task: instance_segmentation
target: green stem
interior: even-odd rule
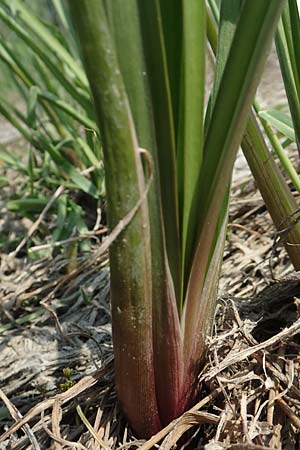
[[[288,186],[267,147],[255,117],[253,113],[251,113],[248,123],[246,132],[242,142],[242,148],[252,173],[256,181],[259,190],[266,204],[267,208],[278,231],[291,227],[291,231],[287,234],[287,238],[284,243],[287,252],[296,270],[300,270],[300,225],[293,220],[292,216],[298,208],[297,204]],[[298,245],[292,246],[289,243]]]
[[[112,315],[116,387],[119,400],[130,422],[138,436],[147,437],[159,430],[161,426],[156,399],[152,333],[152,288],[150,230],[147,202],[144,201],[132,221],[110,248],[111,290]],[[84,64],[94,99],[97,119],[102,138],[106,181],[109,225],[113,229],[133,209],[141,198],[145,190],[144,176],[136,134],[125,88],[118,63],[114,43],[110,34],[104,2],[100,0],[70,0],[69,5],[73,22],[78,35]]]
[[[300,179],[293,165],[288,157],[285,152],[278,138],[266,120],[259,116],[259,112],[261,109],[257,101],[254,101],[254,108],[258,116],[268,138],[271,144],[281,163],[292,182],[296,190],[300,193]]]
[[[152,291],[153,305],[153,339],[155,382],[158,407],[162,424],[167,424],[179,414],[177,407],[181,392],[183,372],[182,353],[182,345],[175,293],[175,280],[171,278],[166,248],[166,238],[163,224],[158,157],[159,149],[156,141],[153,110],[151,101],[149,81],[141,35],[139,11],[136,0],[116,0],[112,2],[109,0],[106,5],[119,63],[130,105],[140,146],[145,149],[151,154],[153,165],[153,182],[149,191],[148,202],[151,232]],[[175,251],[175,242],[173,246]]]

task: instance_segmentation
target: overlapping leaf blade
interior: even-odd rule
[[[250,108],[263,66],[284,1],[255,0],[251,2],[244,2],[226,63],[209,122],[204,147],[204,160],[202,166],[200,181],[202,189],[198,200],[201,207],[199,214],[199,235],[195,250],[195,254],[188,287],[185,312],[184,343],[186,362],[188,366],[193,366],[197,360],[203,344],[203,337],[201,333],[206,333],[207,329],[204,322],[199,321],[199,315],[209,324],[209,320],[203,311],[212,310],[210,304],[212,299],[208,297],[201,297],[210,261],[214,252],[213,248],[217,241],[215,234],[217,229],[225,218],[224,198],[232,171],[234,159],[246,125]],[[195,336],[199,337],[198,344]]]
[[[127,415],[139,435],[147,436],[160,427],[155,390],[155,377],[154,373],[152,331],[153,327],[152,317],[152,288],[150,230],[147,201],[144,201],[132,221],[110,249],[112,287],[111,291],[112,303],[113,333],[115,352],[116,382],[119,398]],[[79,37],[86,70],[94,98],[98,121],[102,133],[104,156],[106,168],[106,184],[108,200],[109,226],[114,227],[133,209],[141,198],[145,189],[144,177],[138,143],[129,103],[116,55],[115,48],[109,28],[104,2],[95,0],[72,0],[69,4]],[[131,380],[124,384],[124,379]]]
[[[297,52],[299,48],[299,43],[296,42],[297,36],[300,32],[299,15],[296,0],[294,1],[290,1],[286,6],[283,12],[282,17],[279,23],[275,39],[276,47],[286,92],[293,122],[296,135],[296,141],[300,155],[300,73],[298,72],[299,66],[299,55]]]
[[[151,235],[152,287],[153,309],[153,328],[154,363],[157,397],[160,416],[163,423],[168,423],[178,415],[177,406],[179,401],[182,382],[182,346],[180,334],[180,328],[173,282],[170,273],[168,257],[166,250],[166,241],[162,213],[159,165],[158,161],[161,151],[156,141],[155,128],[147,69],[145,62],[139,17],[139,11],[136,0],[128,0],[125,5],[122,0],[111,1],[106,2],[106,7],[118,55],[120,67],[131,108],[140,146],[151,154],[153,166],[154,176],[148,199]],[[131,27],[127,28],[130,21]],[[165,336],[170,336],[166,341]]]

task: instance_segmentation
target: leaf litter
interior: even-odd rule
[[[109,276],[107,253],[110,238],[97,237],[102,240],[88,259],[78,258],[75,270],[68,272],[68,260],[59,254],[52,260],[35,261],[5,272],[6,258],[2,258],[0,291],[2,319],[0,342],[0,396],[2,403],[0,407],[0,449],[116,449],[187,448],[213,450],[230,449],[298,449],[300,425],[300,339],[300,320],[299,316],[300,278],[292,269],[281,245],[274,247],[274,241],[277,236],[252,179],[238,181],[233,187],[232,201],[220,288],[220,294],[213,334],[208,341],[207,363],[199,375],[200,397],[196,405],[147,441],[136,440],[117,404],[114,386],[109,297]],[[275,279],[280,275],[283,280]]]

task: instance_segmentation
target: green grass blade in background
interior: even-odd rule
[[[33,138],[28,130],[24,125],[23,121],[16,115],[15,111],[4,99],[0,97],[0,114],[17,129],[24,138],[33,145],[35,145],[35,142]]]
[[[36,193],[41,190],[44,195],[51,195],[52,190],[63,183],[67,192],[76,189],[87,193],[94,198],[104,194],[103,169],[98,165],[102,158],[100,140],[96,144],[97,127],[94,118],[86,76],[80,62],[78,48],[70,53],[70,33],[61,34],[59,27],[34,14],[35,2],[22,14],[23,3],[0,0],[0,24],[1,28],[0,43],[0,66],[9,74],[14,95],[13,105],[3,100],[0,113],[20,132],[30,145],[30,150],[24,149],[25,153],[30,152],[26,169],[22,172],[25,183],[16,193],[16,197],[27,197],[30,192]],[[74,224],[77,230],[82,229],[83,217],[78,215],[73,208],[68,207],[66,221]],[[55,206],[47,220],[55,217],[59,205]],[[80,80],[80,71],[85,79],[85,88]],[[83,142],[84,130],[89,144]],[[13,167],[15,163],[7,161],[7,167]],[[66,227],[65,231],[71,234],[75,231]],[[83,100],[80,104],[76,99],[77,94]],[[68,13],[64,3],[65,16],[67,21]],[[87,136],[92,134],[96,135],[91,140]],[[83,176],[80,172],[87,169],[87,173]],[[49,229],[49,235],[53,234],[53,229]],[[97,157],[90,156],[94,151]],[[31,28],[31,16],[34,24]],[[47,7],[44,12],[47,18]],[[27,107],[27,114],[23,112]],[[71,236],[64,235],[66,239]],[[12,2],[16,6],[14,10]],[[10,93],[5,94],[9,98]],[[74,63],[72,68],[72,57]]]
[[[36,113],[38,98],[39,88],[38,90],[37,86],[32,86],[29,92],[28,100],[27,105],[27,122],[30,128],[35,128],[36,118]]]
[[[46,149],[58,167],[78,186],[78,188],[95,198],[98,198],[98,193],[97,189],[90,180],[88,180],[85,176],[80,173],[78,169],[67,160],[59,150],[58,148],[52,145],[41,135],[38,132],[36,135],[42,143],[44,148]]]
[[[78,108],[75,108],[66,102],[60,99],[51,93],[47,92],[39,92],[39,97],[47,103],[51,104],[56,107],[56,109],[62,110],[66,114],[74,119],[80,124],[87,128],[96,132],[98,129],[95,121],[90,119],[87,115],[79,113]]]
[[[1,0],[3,2],[15,12],[13,13],[18,15],[18,19],[23,23],[25,28],[28,28],[37,40],[41,40],[46,46],[50,52],[56,55],[58,59],[69,67],[73,72],[82,86],[88,89],[88,83],[83,69],[73,57],[43,23],[30,10],[27,5],[25,6],[23,2],[18,0]]]
[[[291,32],[292,42],[292,46],[294,57],[294,61],[295,73],[297,73],[298,79],[298,84],[297,82],[298,89],[300,86],[300,56],[299,58],[300,52],[300,22],[299,7],[298,9],[299,2],[297,5],[297,0],[288,0],[289,10],[289,16]],[[298,90],[298,97],[300,94],[299,89]]]
[[[0,58],[10,69],[14,74],[19,78],[15,80],[16,84],[20,89],[23,93],[22,95],[25,100],[27,100],[28,95],[23,91],[23,87],[19,86],[19,80],[29,89],[37,87],[38,81],[34,78],[32,76],[27,69],[24,64],[20,61],[20,57],[0,38]],[[66,132],[62,124],[58,119],[57,114],[42,101],[41,104],[48,115],[50,120],[56,128],[58,133],[64,138],[66,137]]]
[[[299,15],[297,7],[293,9],[293,13],[297,13],[292,17],[290,9],[290,6],[294,6],[292,2],[288,1],[283,11],[282,16],[282,21],[286,42],[291,66],[293,74],[294,81],[298,97],[300,96],[300,85],[299,74],[297,70],[299,66],[298,56],[296,52],[296,48],[294,46],[295,41],[293,38],[293,30],[294,32],[294,37],[296,37],[299,25]],[[297,45],[299,46],[299,42]]]
[[[287,133],[290,136],[294,135],[294,142],[295,140],[295,136],[290,117],[287,116],[280,112],[280,114],[283,114],[283,120],[276,118],[276,113],[280,111],[264,111],[259,112],[259,107],[257,103],[255,105],[255,109],[261,120],[261,122],[274,150],[287,174],[291,180],[296,190],[300,191],[300,178],[295,169],[292,163],[284,150],[279,138],[273,131],[271,125],[276,129],[276,125],[283,130],[284,130],[283,134]],[[275,119],[273,113],[275,112]],[[287,138],[291,141],[293,139]]]
[[[73,82],[66,77],[56,61],[54,59],[52,54],[50,57],[50,52],[46,51],[41,42],[36,39],[29,30],[22,27],[7,11],[0,3],[0,19],[19,36],[22,41],[40,58],[54,76],[72,97],[78,101],[80,105],[84,108],[90,116],[92,112],[90,97],[88,93],[81,90],[77,89]]]
[[[63,0],[52,0],[54,8],[62,26],[64,35],[67,34],[67,39],[68,45],[77,62],[79,58],[78,45],[70,16],[67,3]]]
[[[22,174],[26,174],[27,173],[27,169],[25,164],[15,155],[13,155],[10,151],[6,149],[4,145],[0,144],[0,160],[5,163],[10,167]]]
[[[285,136],[289,138],[291,141],[295,142],[296,138],[292,120],[288,115],[280,111],[276,110],[265,110],[263,111],[259,111],[259,116],[266,121],[272,126]]]
[[[296,137],[296,141],[298,149],[298,153],[300,154],[300,99],[299,94],[297,90],[297,82],[298,84],[297,77],[300,75],[293,72],[293,66],[295,69],[295,62],[293,65],[293,55],[290,54],[287,39],[286,30],[283,24],[282,18],[279,23],[278,28],[275,39],[276,47],[282,75],[288,100],[290,111],[294,126]],[[296,59],[299,58],[299,54]]]
[[[16,52],[11,49],[4,40],[1,36],[0,41],[0,57],[2,61],[6,63],[11,70],[16,74],[27,87],[30,87],[37,84],[35,80],[26,68],[16,56]]]

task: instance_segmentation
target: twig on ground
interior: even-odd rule
[[[0,397],[3,402],[6,406],[12,417],[12,418],[17,422],[24,417],[21,414],[8,398],[4,392],[0,389]],[[30,441],[32,445],[34,450],[41,450],[41,449],[37,440],[28,423],[25,423],[22,427],[22,429],[27,436]]]
[[[83,450],[88,450],[83,444],[69,441],[57,436],[53,433],[44,425],[43,426],[44,431],[49,435],[50,439],[51,438],[57,443],[64,445],[68,445],[71,448],[77,448]]]
[[[44,244],[31,247],[28,249],[32,252],[36,252],[50,248],[54,248],[62,246],[68,244],[72,242],[76,242],[84,239],[91,238],[107,233],[108,230],[105,226],[104,228],[98,229],[84,233],[83,233],[78,236],[72,237],[64,240],[53,242],[48,244]]]
[[[30,238],[38,228],[41,223],[45,217],[47,213],[54,203],[64,191],[65,188],[64,185],[60,185],[62,186],[59,186],[51,197],[49,201],[40,214],[38,218],[33,224],[30,228],[27,234],[21,241],[13,252],[10,253],[10,256],[15,257],[18,253],[28,241]]]
[[[248,348],[235,353],[231,354],[222,361],[220,362],[219,366],[214,368],[209,372],[206,375],[205,379],[208,381],[214,377],[223,370],[231,365],[241,361],[253,355],[254,354],[273,346],[277,345],[286,339],[300,332],[300,319],[299,319],[289,327],[283,330],[279,333],[265,341],[252,347]]]
[[[76,384],[66,391],[43,401],[31,409],[23,418],[18,420],[15,424],[11,426],[9,430],[4,433],[0,438],[0,442],[2,442],[19,429],[26,424],[35,417],[40,414],[47,409],[52,408],[56,401],[61,405],[76,397],[83,392],[94,385],[100,379],[107,373],[112,363],[112,359],[107,361],[103,368],[98,371],[92,375],[87,376],[83,378]]]
[[[86,427],[92,436],[101,446],[105,450],[111,450],[105,443],[102,439],[100,439],[94,429],[85,416],[80,406],[81,405],[77,405],[76,409],[79,416]]]

